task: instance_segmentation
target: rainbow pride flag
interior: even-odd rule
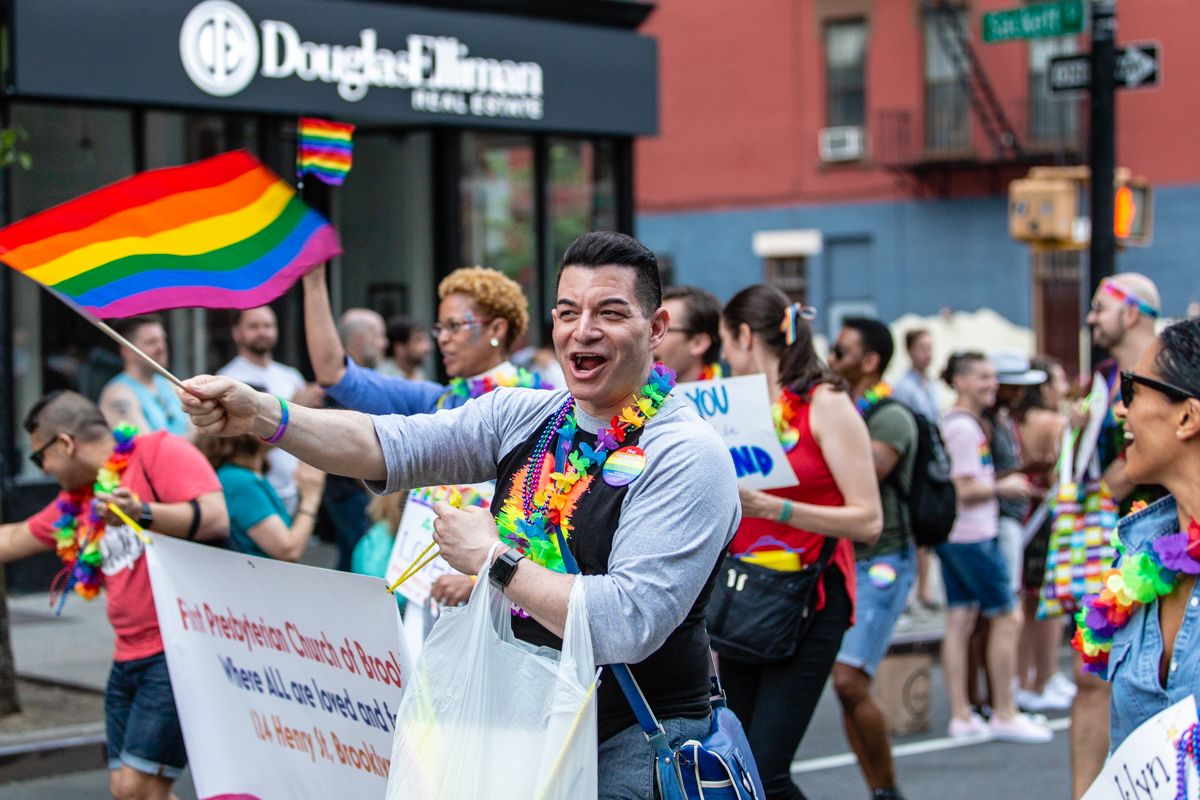
[[[235,151],[188,165],[143,172],[0,229],[0,261],[54,291],[68,302],[99,317],[124,317],[181,307],[252,308],[276,299],[307,271],[341,252],[338,235],[329,222],[302,202],[291,187],[245,151]]]
[[[351,124],[339,123],[320,119],[303,117],[299,122],[297,138],[297,175],[312,174],[326,184],[341,185],[352,166],[352,136],[355,126]]]

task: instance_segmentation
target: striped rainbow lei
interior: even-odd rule
[[[466,379],[462,378],[455,378],[450,381],[447,390],[447,396],[452,394],[468,399],[474,399],[488,393],[496,388],[522,388],[541,389],[548,388],[542,382],[539,375],[518,367],[514,373],[508,372],[489,374],[479,378]]]
[[[1140,552],[1127,557],[1123,546],[1114,530],[1113,545],[1120,555],[1121,567],[1107,570],[1103,579],[1104,587],[1099,594],[1086,597],[1076,615],[1077,629],[1072,645],[1082,655],[1084,671],[1105,675],[1115,632],[1127,625],[1139,606],[1151,603],[1173,591],[1182,575],[1200,575],[1200,525],[1192,518],[1186,530],[1156,539],[1151,552]],[[1146,506],[1143,501],[1134,505],[1135,512]]]
[[[113,431],[116,445],[112,454],[99,471],[91,489],[71,492],[56,502],[56,507],[62,516],[53,524],[56,553],[64,565],[51,584],[51,603],[56,606],[56,613],[60,613],[70,589],[89,602],[97,597],[103,582],[100,542],[106,530],[102,506],[94,500],[95,493],[109,494],[120,485],[121,476],[130,462],[135,447],[136,427],[122,422]]]

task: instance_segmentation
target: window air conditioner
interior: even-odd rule
[[[864,156],[864,141],[863,128],[859,126],[839,126],[821,129],[819,133],[819,146],[820,158],[822,162],[839,162],[859,160]]]

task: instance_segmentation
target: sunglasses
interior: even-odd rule
[[[830,355],[835,359],[839,360],[843,358],[848,354],[846,350],[841,344],[835,344],[830,350]]]
[[[1120,376],[1120,394],[1123,405],[1128,409],[1132,403],[1135,392],[1135,384],[1139,384],[1163,394],[1175,402],[1182,402],[1188,399],[1196,399],[1200,400],[1200,396],[1177,386],[1140,375],[1131,371],[1121,371]]]
[[[29,455],[30,461],[40,470],[44,470],[44,454],[49,448],[60,441],[59,436],[56,436]]]

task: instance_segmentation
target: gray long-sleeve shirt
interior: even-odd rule
[[[586,594],[596,663],[638,663],[653,653],[684,620],[737,527],[741,512],[735,473],[727,449],[712,428],[701,420],[687,402],[671,396],[646,427],[638,445],[646,452],[646,470],[628,487],[605,574],[580,576]],[[503,456],[527,440],[566,399],[567,392],[499,389],[455,409],[432,414],[372,417],[389,472],[385,483],[367,483],[374,492],[385,493],[431,484],[477,482],[497,478],[497,465]],[[592,433],[609,424],[577,409],[578,426]],[[577,535],[586,535],[587,519],[573,520]]]

